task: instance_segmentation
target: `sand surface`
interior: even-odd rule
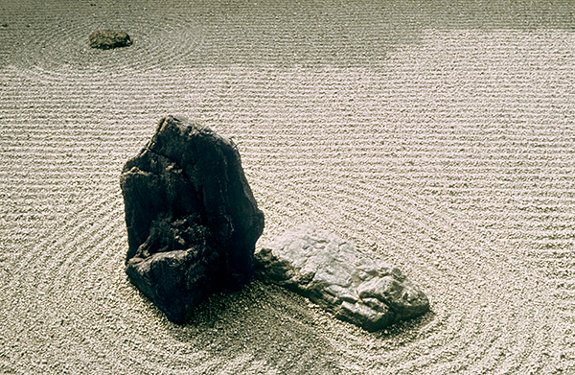
[[[0,2],[0,373],[15,374],[453,374],[575,374],[575,1],[347,1],[184,1],[54,1],[4,0]],[[199,308],[188,326],[177,326],[170,323],[128,283],[122,268],[127,245],[119,178],[124,161],[135,155],[153,133],[157,121],[166,114],[179,114],[198,119],[238,144],[246,173],[267,222],[262,242],[301,222],[311,222],[357,242],[363,255],[389,260],[425,289],[432,302],[433,315],[374,335],[339,321],[291,293],[255,282],[236,295],[216,296]],[[135,41],[132,47],[110,51],[88,49],[87,36],[98,27],[125,29]]]

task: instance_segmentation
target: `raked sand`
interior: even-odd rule
[[[198,1],[2,0],[0,10],[0,374],[536,374],[575,374],[575,1],[347,1]],[[158,120],[169,113],[196,118],[237,143],[255,197],[266,216],[266,228],[260,244],[296,224],[311,222],[356,242],[364,255],[395,263],[431,297],[433,314],[375,335],[335,319],[305,300],[281,289],[254,282],[236,295],[216,296],[199,308],[188,326],[171,324],[127,282],[123,267],[127,244],[119,177],[124,162],[136,154],[152,134]],[[95,28],[119,28],[133,36],[133,47],[109,51],[88,49],[87,37]]]

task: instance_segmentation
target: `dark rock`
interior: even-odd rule
[[[130,46],[132,42],[129,35],[125,32],[121,31],[107,30],[96,30],[89,35],[89,44],[91,48],[108,49]]]
[[[187,120],[169,116],[161,120],[153,137],[136,157],[127,162],[121,176],[121,185],[124,198],[129,247],[126,262],[126,271],[130,280],[174,322],[184,323],[192,309],[210,293],[238,289],[253,276],[253,255],[256,242],[264,228],[264,215],[258,208],[242,169],[239,153],[231,142],[217,135],[209,129]]]
[[[1,26],[4,28],[7,28],[9,25],[7,23],[3,23]]]
[[[360,257],[354,245],[329,232],[308,226],[301,226],[282,235],[269,246],[263,248],[256,253],[256,267],[261,278],[265,281],[281,285],[306,297],[331,312],[338,318],[358,325],[369,331],[375,331],[390,325],[397,321],[412,318],[423,314],[429,310],[429,302],[425,294],[402,274],[400,270],[385,263],[370,260]]]

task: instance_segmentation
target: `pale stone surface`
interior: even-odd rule
[[[429,310],[429,301],[425,294],[413,283],[405,277],[399,269],[383,262],[370,260],[359,255],[354,244],[344,240],[332,233],[309,225],[304,225],[288,231],[268,246],[264,247],[256,253],[257,269],[262,279],[286,287],[303,295],[332,312],[336,317],[360,326],[370,331],[378,330],[397,321],[412,318],[423,314]]]

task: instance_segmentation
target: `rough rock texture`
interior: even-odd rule
[[[107,30],[96,30],[89,35],[89,44],[91,48],[108,49],[130,46],[132,43],[130,36],[125,32],[121,31]]]
[[[258,208],[242,169],[239,153],[233,144],[210,130],[190,121],[169,116],[161,120],[154,136],[136,157],[127,162],[120,178],[124,198],[129,247],[126,262],[126,271],[131,281],[166,314],[169,319],[177,323],[185,322],[191,309],[211,292],[237,289],[248,281],[253,274],[253,255],[256,242],[264,228],[264,215]]]
[[[335,314],[338,318],[356,324],[370,331],[378,330],[397,321],[422,315],[429,310],[429,302],[425,294],[402,274],[400,270],[383,262],[376,262],[360,257],[354,245],[329,232],[309,226],[302,226],[286,232],[269,246],[263,248],[256,253],[256,266],[262,279],[284,286],[307,297]]]

